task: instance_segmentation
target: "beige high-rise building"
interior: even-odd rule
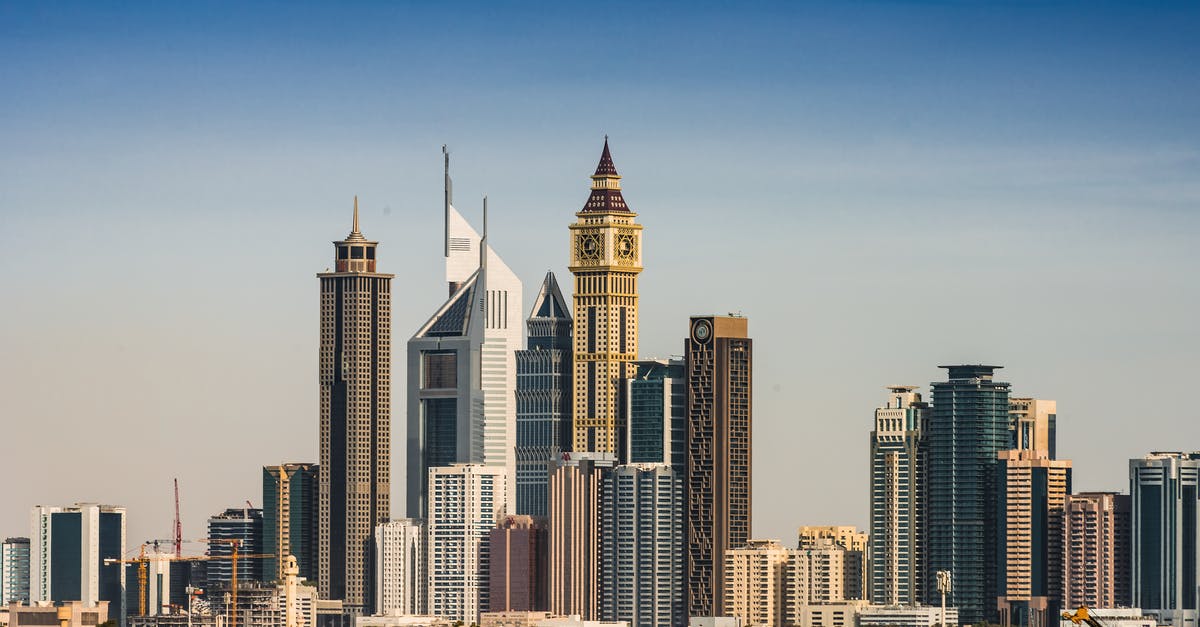
[[[320,451],[318,541],[318,585],[321,598],[342,600],[346,609],[354,614],[371,611],[373,591],[367,584],[373,570],[373,554],[368,549],[376,525],[390,518],[390,454],[391,274],[377,273],[376,242],[367,240],[359,231],[357,201],[355,197],[352,231],[344,240],[335,241],[334,271],[320,273],[320,344],[319,365]]]
[[[557,615],[579,615],[585,620],[597,620],[599,615],[600,505],[602,473],[611,470],[616,464],[616,456],[609,453],[583,453],[564,453],[549,478],[549,545],[548,588],[547,593],[550,612]]]
[[[788,549],[776,540],[752,540],[742,547],[726,551],[724,563],[723,596],[724,608],[723,615],[737,617],[747,626],[780,627],[806,624],[806,611],[813,606],[843,603],[844,599],[843,582],[846,550],[828,538],[815,539],[806,548]]]
[[[1051,627],[1058,624],[1058,612],[1062,591],[1063,519],[1066,501],[1071,489],[1071,461],[1048,459],[1036,450],[1009,450],[998,453],[999,484],[1003,486],[997,513],[998,546],[1004,551],[998,567],[997,585],[999,594],[996,603],[1002,625],[1021,625],[1031,627]]]
[[[642,270],[641,225],[635,223],[636,214],[629,209],[622,197],[620,179],[612,160],[606,138],[600,161],[592,177],[591,193],[583,209],[577,213],[577,222],[570,225],[571,239],[570,271],[574,274],[573,431],[572,445],[575,451],[616,453],[619,441],[617,392],[620,380],[634,376],[638,347],[638,275]]]
[[[1131,548],[1130,544],[1131,506],[1130,496],[1109,492],[1093,492],[1071,495],[1066,498],[1063,526],[1063,608],[1068,609],[1082,606],[1108,608],[1125,607],[1131,605]]]
[[[1012,448],[1019,450],[1030,450],[1042,457],[1056,459],[1056,401],[1042,399],[1009,397],[1010,430],[1012,435]]]
[[[842,590],[840,597],[849,600],[859,600],[865,598],[867,568],[866,559],[869,536],[868,532],[859,532],[855,526],[801,526],[798,531],[798,548],[803,549],[807,548],[822,547],[827,543],[832,543],[844,550]]]

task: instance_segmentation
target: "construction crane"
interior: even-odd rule
[[[1080,606],[1074,614],[1063,612],[1061,618],[1069,620],[1075,625],[1079,625],[1084,622],[1090,627],[1105,627],[1096,618],[1089,616],[1089,609],[1085,606]]]
[[[108,558],[104,559],[104,564],[109,565],[116,564],[120,565],[133,564],[138,564],[139,598],[139,607],[138,616],[146,616],[146,595],[147,573],[147,564],[149,560],[145,552],[145,546],[149,543],[144,543],[139,550],[139,556],[135,558],[126,560],[124,559]]]
[[[175,513],[174,524],[174,542],[175,558],[182,558],[182,530],[180,512],[180,504],[178,478],[174,478]]]

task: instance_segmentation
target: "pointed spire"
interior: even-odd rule
[[[357,195],[354,196],[352,229],[351,233],[347,236],[346,241],[365,241],[365,237],[361,233],[359,229],[359,225],[358,202]]]
[[[604,145],[601,157],[595,172],[593,176],[617,176],[618,174],[611,156],[608,141],[608,136],[605,135]]]

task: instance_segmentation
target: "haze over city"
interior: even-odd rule
[[[333,264],[332,241],[346,237],[356,194],[363,234],[379,243],[379,270],[396,274],[392,293],[393,510],[404,503],[404,342],[446,297],[442,271],[442,144],[450,146],[455,204],[479,229],[481,196],[489,196],[489,241],[523,281],[526,312],[547,269],[568,286],[569,225],[582,205],[606,134],[627,200],[644,228],[640,356],[681,355],[690,314],[741,312],[754,339],[754,537],[793,539],[797,525],[866,523],[869,430],[886,385],[942,381],[941,363],[995,363],[1015,395],[1057,399],[1059,456],[1074,460],[1076,490],[1128,490],[1128,460],[1152,450],[1195,450],[1200,437],[1192,393],[1199,334],[1200,86],[1197,6],[901,4],[733,6],[611,3],[596,6],[356,4],[344,9],[315,4],[90,5],[0,5],[0,286],[0,395],[5,399],[0,474],[7,477],[0,535],[26,534],[32,505],[95,501],[128,506],[129,544],[169,536],[172,514],[171,477],[181,481],[185,537],[201,537],[209,514],[261,497],[261,465],[317,458],[318,274]]]

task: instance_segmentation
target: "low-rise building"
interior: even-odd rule
[[[942,623],[941,606],[892,606],[872,605],[861,608],[858,613],[858,627],[934,627]],[[945,625],[958,626],[958,608],[946,607]]]
[[[453,622],[444,618],[432,616],[426,616],[404,615],[397,612],[393,612],[384,615],[366,616],[357,616],[354,620],[354,627],[451,627]]]
[[[719,617],[690,617],[688,627],[742,627],[742,620],[736,617],[723,616]]]
[[[580,615],[570,615],[568,616],[557,616],[540,620],[535,625],[535,627],[630,627],[629,621],[603,621],[583,620]]]
[[[480,627],[535,627],[537,622],[554,617],[551,613],[544,611],[499,611],[482,613],[480,619]]]
[[[806,604],[799,608],[799,622],[788,622],[789,627],[856,627],[858,612],[863,608],[869,605],[867,601],[859,600],[852,600],[843,602]]]
[[[94,627],[108,621],[108,601],[99,601],[90,606],[78,601],[69,601],[56,604],[49,602],[37,602],[31,605],[25,605],[15,602],[8,604],[8,626],[13,627],[37,626],[42,627]]]

